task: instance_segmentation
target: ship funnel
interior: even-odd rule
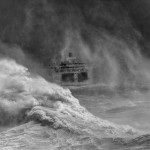
[[[70,51],[69,53],[69,57],[73,57],[73,55]]]

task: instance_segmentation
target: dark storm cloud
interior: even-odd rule
[[[85,0],[87,1],[79,0],[32,0],[28,1],[18,0],[11,1],[11,0],[0,1],[0,37],[3,42],[11,44],[17,44],[34,57],[40,60],[45,63],[49,61],[53,57],[49,56],[55,54],[56,57],[60,57],[58,52],[63,48],[64,44],[64,35],[66,30],[70,28],[74,30],[79,30],[84,41],[92,46],[93,44],[93,37],[101,35],[101,31],[106,31],[114,35],[120,36],[126,40],[129,39],[125,37],[135,38],[135,34],[131,25],[131,20],[127,17],[126,12],[129,12],[134,21],[137,28],[142,32],[148,34],[146,31],[148,27],[144,21],[143,16],[145,16],[144,12],[140,11],[145,7],[144,1],[132,0],[133,1],[125,0]],[[122,5],[121,7],[120,2]]]
[[[135,0],[132,2],[130,2],[129,8],[130,14],[134,21],[137,27],[141,32],[144,35],[150,37],[150,27],[149,29],[150,21],[150,4],[149,0]]]
[[[100,76],[101,80],[107,80],[106,77],[111,75],[110,71],[113,71],[115,67],[110,65],[117,63],[120,76],[125,73],[130,74],[132,69],[130,67],[128,53],[129,53],[133,53],[134,57],[138,57],[137,54],[138,48],[135,47],[138,42],[142,47],[142,51],[146,56],[148,55],[149,43],[147,42],[149,39],[150,31],[148,27],[149,21],[148,17],[149,15],[149,4],[148,0],[143,1],[137,0],[64,0],[26,0],[28,1],[20,0],[6,0],[0,2],[0,40],[8,45],[12,46],[16,45],[20,47],[22,52],[26,55],[30,56],[31,59],[43,64],[47,67],[50,63],[60,61],[61,55],[67,49],[71,49],[76,52],[81,53],[82,59],[86,58],[88,63],[94,66],[93,72],[94,72],[93,76]],[[5,54],[11,57],[10,52]],[[130,78],[127,74],[124,78]],[[110,59],[114,57],[114,61]],[[4,51],[0,52],[4,54]]]
[[[139,43],[141,45],[142,51],[145,56],[150,57],[150,41],[149,43],[150,39],[150,1],[148,0],[132,0],[134,1],[130,1],[128,7],[127,5],[129,12],[130,16],[137,30],[142,34],[143,38]]]

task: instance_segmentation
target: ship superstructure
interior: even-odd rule
[[[70,85],[72,86],[77,85],[81,85],[86,84],[86,83],[88,80],[88,69],[86,65],[84,65],[86,64],[80,61],[82,60],[75,58],[77,57],[73,57],[73,55],[70,51],[68,55],[65,60],[66,61],[60,61],[62,62],[58,65],[54,65],[56,66],[51,67],[55,72],[56,73],[59,75],[59,80],[62,86],[63,85]]]

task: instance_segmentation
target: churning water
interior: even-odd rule
[[[34,76],[28,72],[28,69],[16,63],[15,61],[6,59],[0,59],[0,111],[0,123],[1,127],[0,140],[0,149],[3,150],[45,150],[51,149],[52,150],[68,150],[72,149],[77,150],[103,150],[146,149],[150,149],[150,138],[149,131],[150,127],[149,122],[149,93],[147,88],[142,88],[138,90],[135,90],[127,88],[115,88],[104,86],[91,86],[84,88],[80,88],[72,89],[72,94],[69,90],[48,82],[40,76]]]

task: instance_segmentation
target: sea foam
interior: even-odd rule
[[[72,95],[69,89],[65,89],[55,84],[51,83],[47,81],[42,77],[33,75],[29,73],[27,68],[23,66],[16,63],[15,61],[7,59],[2,59],[0,62],[0,110],[1,114],[0,125],[6,125],[16,124],[22,122],[34,121],[43,125],[46,125],[56,129],[60,129],[60,128],[77,133],[81,133],[81,132],[98,136],[107,137],[107,136],[111,137],[116,136],[118,137],[123,135],[126,136],[130,136],[137,135],[138,131],[129,126],[125,126],[117,125],[106,120],[101,119],[95,116],[88,112],[85,108],[80,105],[78,100]]]

